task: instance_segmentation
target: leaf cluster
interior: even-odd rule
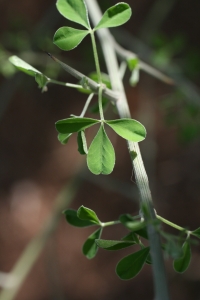
[[[81,206],[77,211],[75,210],[69,209],[63,212],[65,215],[67,222],[73,226],[82,227],[97,226],[98,228],[86,240],[82,248],[83,253],[89,260],[95,257],[99,248],[109,251],[115,251],[130,247],[139,247],[140,249],[122,258],[118,263],[116,267],[116,273],[121,279],[126,280],[131,279],[137,275],[142,269],[145,264],[152,264],[149,246],[145,246],[142,241],[142,239],[148,240],[147,225],[146,221],[142,221],[140,216],[133,216],[129,214],[120,215],[118,220],[104,223],[102,222],[94,211],[88,208]],[[161,229],[159,220],[156,220],[153,224],[158,232],[161,234],[163,242],[162,247],[165,255],[173,258],[173,266],[175,271],[181,273],[186,272],[191,260],[191,244],[195,242],[189,237],[192,235],[200,239],[200,228],[190,232],[190,231],[185,230],[184,235],[176,236],[166,233]],[[130,232],[119,240],[106,240],[101,238],[104,227],[120,224],[130,231]]]

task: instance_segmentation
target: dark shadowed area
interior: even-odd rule
[[[61,26],[71,26],[82,28],[60,16],[53,1],[26,0],[12,1],[0,0],[1,19],[0,24],[0,228],[0,300],[87,300],[153,299],[153,280],[151,266],[146,265],[136,278],[128,281],[119,280],[115,272],[116,263],[124,256],[133,252],[132,247],[113,252],[100,249],[97,256],[89,261],[82,253],[82,246],[86,239],[92,232],[91,228],[76,228],[69,225],[61,211],[68,208],[78,209],[82,205],[93,209],[103,222],[114,220],[122,214],[129,213],[138,216],[139,200],[130,159],[125,141],[108,129],[108,134],[114,146],[116,154],[116,163],[113,173],[107,176],[90,174],[87,169],[85,156],[81,156],[77,150],[76,133],[72,136],[67,145],[60,145],[54,123],[73,114],[79,116],[88,96],[74,89],[54,84],[48,84],[48,91],[42,93],[33,77],[17,71],[8,61],[8,57],[15,54],[51,78],[65,82],[77,84],[77,80],[69,75],[44,52],[50,52],[58,58],[86,75],[96,70],[89,35],[77,48],[68,52],[62,51],[52,43],[54,32]],[[147,130],[147,137],[140,145],[152,192],[155,209],[159,215],[179,225],[192,230],[200,227],[200,78],[200,42],[199,1],[179,0],[127,0],[133,11],[132,18],[124,25],[111,30],[117,41],[125,48],[135,53],[145,62],[172,78],[176,85],[169,85],[143,71],[140,72],[140,79],[135,88],[129,85],[130,71],[126,71],[124,82],[132,117],[144,124]],[[192,248],[192,258],[188,270],[182,274],[174,272],[171,258],[166,258],[166,269],[172,300],[200,300],[200,245],[193,243]],[[128,233],[123,226],[118,225],[104,229],[103,239],[119,239]],[[23,265],[19,265],[14,275],[10,273],[26,249],[28,253]],[[106,119],[118,118],[111,104],[105,113]],[[3,292],[15,289],[18,283],[21,279],[21,285],[11,298],[3,297]],[[115,4],[114,0],[105,1],[101,0],[100,4],[102,11]],[[102,72],[107,72],[99,42],[99,54]],[[95,126],[86,132],[89,143],[97,130]],[[177,233],[169,227],[162,225],[168,233]],[[87,113],[88,117],[99,118],[95,113]],[[20,277],[26,269],[25,278]],[[96,95],[91,103],[98,100]]]

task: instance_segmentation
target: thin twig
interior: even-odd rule
[[[146,207],[148,211],[148,215],[146,216],[148,225],[148,233],[150,245],[153,264],[152,266],[154,275],[155,297],[156,300],[169,300],[169,295],[163,258],[161,246],[160,237],[154,226],[149,223],[148,221],[156,219],[155,212],[153,208],[152,198],[149,186],[148,179],[143,163],[143,162],[138,144],[128,141],[128,149],[131,157],[132,163],[134,169],[136,182],[140,193],[141,205]],[[131,117],[123,85],[120,77],[116,55],[113,43],[110,42],[110,35],[108,29],[102,29],[96,32],[100,40],[109,74],[113,90],[120,93],[120,97],[116,104],[117,109],[119,114],[121,118],[129,118]],[[86,0],[91,18],[95,26],[100,19],[101,19],[102,15],[96,0],[90,1],[91,0]],[[133,155],[134,152],[138,156]]]

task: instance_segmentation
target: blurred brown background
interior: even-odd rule
[[[82,72],[87,74],[94,70],[94,65],[89,36],[77,48],[69,52],[62,52],[51,42],[55,31],[62,26],[79,27],[67,21],[57,12],[54,1],[10,1],[0,0],[1,19],[0,24],[0,201],[0,286],[9,289],[16,285],[15,278],[8,279],[9,273],[26,247],[45,227],[47,217],[54,213],[53,208],[60,192],[77,173],[81,174],[72,199],[66,198],[66,207],[78,208],[81,204],[95,210],[102,221],[114,220],[122,213],[138,214],[138,202],[135,182],[131,180],[132,170],[125,142],[109,133],[116,150],[116,165],[113,173],[107,177],[91,175],[85,169],[85,158],[78,154],[75,135],[65,147],[57,141],[57,135],[54,124],[57,120],[67,117],[71,114],[79,115],[87,96],[72,89],[49,84],[48,92],[42,94],[33,78],[16,71],[8,61],[9,55],[17,55],[52,78],[76,84],[76,80],[59,68],[43,51],[51,52],[60,59]],[[127,70],[125,77],[125,86],[133,118],[139,119],[146,127],[148,134],[146,140],[140,144],[152,191],[155,207],[158,214],[193,230],[200,226],[200,105],[199,77],[200,63],[200,24],[199,20],[200,4],[198,0],[138,0],[126,2],[132,7],[133,15],[128,23],[112,31],[118,42],[126,48],[135,52],[141,59],[172,77],[176,83],[176,87],[169,86],[141,71],[139,84],[133,89],[128,83],[130,75]],[[92,261],[88,261],[81,253],[81,247],[91,230],[71,227],[65,221],[60,209],[58,214],[60,220],[54,219],[54,225],[58,223],[57,229],[49,235],[44,247],[14,299],[27,300],[36,300],[119,299],[153,299],[153,284],[151,267],[146,266],[136,278],[130,281],[120,281],[115,273],[115,265],[124,255],[132,251],[128,249],[112,253],[101,250]],[[192,248],[193,254],[190,268],[182,275],[174,273],[170,258],[166,262],[171,298],[175,300],[200,300],[199,282],[200,278],[200,249],[198,245]],[[102,237],[109,239],[120,238],[127,233],[122,227],[106,229]],[[103,11],[117,2],[101,0],[100,4]],[[106,72],[102,54],[99,48],[102,70]],[[19,273],[29,264],[27,260]],[[117,116],[108,111],[107,116]],[[0,300],[11,299],[4,297],[0,295]],[[89,140],[94,132],[89,131]],[[29,252],[30,258],[35,255]],[[172,232],[167,226],[166,231]]]

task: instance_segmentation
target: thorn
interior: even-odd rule
[[[55,60],[54,56],[52,56],[52,54],[48,52],[44,51],[44,52],[54,60]]]

